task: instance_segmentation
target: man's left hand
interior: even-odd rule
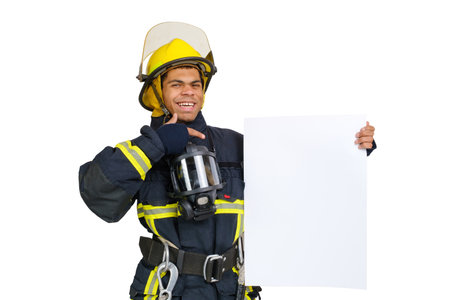
[[[366,121],[366,126],[362,128],[359,132],[357,132],[355,136],[356,136],[355,144],[357,144],[359,149],[371,149],[373,145],[374,135],[375,127],[371,126],[368,121],[367,123]]]

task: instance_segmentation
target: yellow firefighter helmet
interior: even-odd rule
[[[141,62],[137,78],[144,83],[139,96],[139,100],[142,106],[148,110],[153,111],[152,116],[157,117],[165,114],[166,116],[170,114],[165,106],[161,88],[161,76],[168,71],[174,68],[182,66],[191,66],[198,69],[202,75],[203,91],[205,92],[213,75],[216,71],[212,54],[206,35],[202,30],[194,26],[188,24],[176,22],[167,22],[156,25],[147,33]],[[146,73],[142,73],[143,65],[148,59]]]

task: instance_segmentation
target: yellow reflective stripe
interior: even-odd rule
[[[161,236],[157,230],[155,224],[154,219],[148,220],[146,217],[146,221],[147,223],[150,227],[153,233],[154,233],[158,236]]]
[[[178,203],[169,204],[165,206],[160,206],[144,205],[140,202],[137,207],[138,218],[144,218],[147,224],[154,234],[160,236],[156,228],[155,223],[156,219],[179,217],[180,213],[177,208]],[[237,214],[237,222],[234,240],[235,242],[244,230],[244,224],[243,220],[244,214],[244,200],[238,200],[231,202],[224,200],[218,199],[215,201],[216,209],[216,214]]]
[[[234,266],[232,269],[234,273],[238,274],[239,276],[239,270]]]
[[[217,207],[216,214],[243,214],[244,212],[244,201],[239,199],[233,202],[225,201],[227,200],[221,200],[219,199],[215,201],[216,209]]]
[[[137,207],[139,217],[146,216],[148,216],[157,219],[171,217],[176,217],[177,215],[177,203],[169,204],[165,206],[160,206],[144,205],[140,202]]]
[[[150,286],[154,287],[155,283],[158,284],[157,279],[156,273],[157,269],[157,265],[150,273],[149,277],[148,277],[146,285],[144,290],[144,294],[148,295],[143,299],[147,298],[148,299],[149,292],[150,288]]]
[[[177,217],[178,215],[177,203],[171,204],[164,206],[160,206],[144,205],[140,202],[137,207],[138,219],[144,217],[145,221],[152,231],[156,235],[160,236],[156,228],[155,224],[155,220],[165,218]]]
[[[248,295],[249,292],[253,292],[253,287],[251,286],[246,286],[245,299],[253,300]]]
[[[243,232],[244,230],[244,221],[243,223],[244,214],[242,213],[237,215],[237,219],[236,232],[234,238],[234,242],[236,241]]]
[[[235,234],[234,238],[234,242],[236,241],[243,232],[244,230],[244,224],[243,220],[244,214],[244,200],[240,200],[238,199],[233,202],[228,201],[220,199],[215,200],[216,210],[216,214],[236,214],[237,216],[237,221]]]
[[[243,206],[244,204],[244,200],[241,200],[237,199],[233,202],[228,201],[226,200],[218,199],[214,202],[217,204],[232,204],[239,205]]]
[[[127,158],[139,173],[143,181],[148,170],[152,167],[149,159],[139,147],[131,145],[131,141],[126,141],[116,145],[117,148],[120,149]]]
[[[217,207],[216,214],[243,214],[243,209],[231,209],[221,208]]]
[[[157,272],[158,266],[156,266],[150,273],[150,274],[145,287],[144,292],[145,295],[144,300],[148,300],[150,296],[151,296],[150,300],[156,299],[158,294],[157,293],[158,288],[159,284],[157,277]],[[161,278],[163,278],[166,274],[166,272],[162,272],[161,274]]]

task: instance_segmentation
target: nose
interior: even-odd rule
[[[187,84],[183,87],[182,94],[185,95],[194,95],[194,91],[193,87],[188,84]]]

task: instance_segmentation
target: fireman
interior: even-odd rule
[[[141,135],[134,139],[120,143],[115,148],[107,147],[91,161],[80,167],[80,192],[87,206],[102,219],[108,222],[118,222],[136,201],[139,221],[153,234],[153,239],[141,237],[140,245],[143,256],[137,267],[136,274],[130,289],[130,297],[135,300],[142,299],[236,299],[238,293],[240,298],[255,299],[258,295],[258,288],[244,287],[242,280],[239,285],[239,274],[243,261],[241,236],[243,232],[243,139],[242,135],[231,130],[212,127],[207,125],[201,111],[204,101],[204,94],[216,69],[206,36],[199,28],[186,24],[169,22],[155,26],[147,33],[138,79],[144,82],[139,98],[142,106],[152,112],[151,124],[141,128]],[[196,153],[211,161],[207,170],[204,165],[186,164],[186,172],[193,169],[193,174],[203,174],[212,178],[195,189],[175,191],[171,173],[171,159],[185,152],[188,144],[198,146]],[[191,177],[186,182],[195,186],[200,177]],[[148,59],[146,71],[142,71],[146,59]],[[216,169],[213,177],[211,169]]]
[[[138,137],[104,149],[91,161],[81,166],[79,175],[80,193],[87,206],[99,217],[108,222],[118,222],[136,201],[137,213],[142,225],[152,234],[152,238],[141,237],[139,244],[143,256],[138,265],[130,290],[130,297],[135,300],[146,299],[220,300],[251,299],[259,298],[260,287],[246,287],[242,278],[244,258],[242,248],[244,206],[243,157],[243,136],[235,131],[213,127],[207,124],[201,112],[204,102],[204,96],[216,68],[206,35],[198,28],[184,23],[169,22],[156,25],[147,33],[138,78],[143,84],[139,99],[142,106],[153,113],[150,126],[143,126]],[[357,143],[363,148],[373,148],[373,127],[368,124],[358,134]]]

